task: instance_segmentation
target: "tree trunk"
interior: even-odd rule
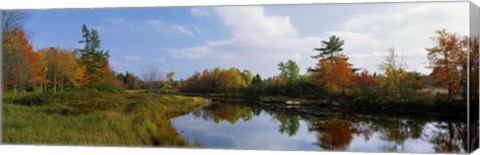
[[[54,75],[53,89],[53,92],[56,93],[57,85],[57,77],[58,76]],[[55,72],[55,74],[56,74],[56,73]]]
[[[62,85],[60,87],[60,92],[63,92],[65,83],[65,81],[64,83],[65,79],[62,80]]]

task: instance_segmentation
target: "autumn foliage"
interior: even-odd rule
[[[215,92],[226,91],[226,92],[234,90],[244,89],[251,85],[253,79],[253,75],[251,71],[245,70],[243,72],[236,68],[232,67],[228,69],[222,69],[218,67],[212,70],[205,69],[202,73],[197,72],[192,75],[186,80],[184,85],[182,89],[188,92],[200,92],[204,93],[209,92]]]
[[[448,94],[447,99],[450,103],[454,100],[455,96],[459,95],[466,85],[467,70],[468,38],[466,37],[460,37],[459,35],[450,33],[444,29],[436,31],[437,36],[433,40],[438,44],[434,47],[425,49],[428,51],[428,58],[430,62],[430,67],[433,71],[430,75],[443,87],[447,89]]]
[[[362,87],[375,86],[379,83],[378,82],[376,78],[371,75],[370,75],[369,71],[365,69],[359,74],[355,74],[354,79],[355,83]]]
[[[7,28],[2,29],[2,51],[4,52],[3,63],[3,71],[4,69],[3,82],[3,90],[11,90],[17,93],[24,93],[27,91],[38,91],[42,92],[49,91],[55,92],[89,86],[101,83],[110,83],[114,86],[121,87],[123,82],[118,82],[113,79],[112,70],[109,65],[108,58],[108,52],[99,49],[100,43],[98,33],[94,30],[89,30],[84,26],[84,34],[85,40],[80,42],[85,44],[84,48],[76,51],[64,49],[59,47],[51,47],[34,50],[25,32],[22,27],[18,27],[19,24],[15,24],[15,19],[1,19],[7,21],[11,21],[10,25],[3,23]],[[8,16],[13,18],[18,16]],[[79,52],[80,56],[77,55]]]
[[[293,59],[278,63],[279,74],[263,79],[257,74],[254,78],[252,70],[241,70],[235,67],[207,69],[200,72],[196,72],[185,80],[173,80],[174,71],[167,75],[167,79],[155,78],[143,81],[131,73],[119,74],[112,70],[109,60],[110,55],[108,50],[102,49],[100,37],[98,31],[83,25],[81,33],[82,37],[79,42],[83,47],[79,49],[66,49],[59,47],[53,47],[41,48],[35,51],[28,39],[27,35],[21,27],[2,29],[3,73],[3,89],[19,93],[23,93],[27,91],[54,92],[85,88],[101,90],[107,90],[111,88],[132,89],[151,89],[153,85],[162,87],[160,93],[173,93],[177,91],[200,93],[244,93],[246,97],[273,96],[304,97],[313,98],[317,97],[338,100],[387,103],[392,102],[432,102],[427,96],[432,89],[446,90],[446,94],[437,93],[437,99],[451,103],[459,99],[464,99],[468,91],[478,94],[478,80],[470,80],[472,88],[467,91],[468,79],[478,79],[478,37],[473,39],[443,30],[437,30],[433,39],[435,46],[426,49],[429,62],[428,67],[432,71],[429,75],[407,70],[404,59],[400,59],[394,48],[389,49],[379,68],[381,72],[372,74],[366,69],[353,68],[354,65],[349,62],[349,57],[342,51],[345,41],[335,36],[321,42],[322,47],[313,49],[316,53],[313,57],[317,63],[304,74],[300,75],[300,68]],[[426,100],[415,100],[411,98],[421,98]],[[439,96],[446,96],[444,100]]]
[[[479,74],[479,66],[480,68],[479,59],[479,37],[477,36],[470,39],[470,41],[469,63],[470,73],[469,72],[470,79],[470,100],[474,103],[478,103],[479,97],[479,79],[480,81]]]
[[[324,58],[319,60],[319,64],[317,64],[317,72],[315,72],[314,76],[316,80],[316,84],[321,87],[333,93],[339,93],[347,91],[348,87],[354,84],[354,73],[348,62],[347,63],[348,59],[345,55],[341,54],[332,59],[328,58]]]
[[[36,89],[40,84],[44,82],[41,76],[42,74],[42,70],[40,66],[39,55],[33,51],[32,46],[26,37],[24,31],[13,31],[9,32],[6,32],[3,37],[3,46],[2,48],[4,52],[3,65],[4,74],[3,79],[4,77],[3,83],[4,89],[11,89],[17,92],[24,92],[28,89]]]
[[[83,78],[86,73],[86,67],[78,63],[78,60],[75,56],[74,52],[66,50],[60,48],[50,47],[51,48],[40,49],[36,52],[41,56],[42,68],[44,68],[43,76],[44,80],[46,80],[42,87],[44,91],[51,90],[55,92],[58,90],[63,91],[66,87],[71,88],[75,88],[86,85],[86,80]]]

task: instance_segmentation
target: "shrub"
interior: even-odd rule
[[[117,93],[121,93],[124,92],[124,89],[116,87],[113,83],[96,83],[98,84],[94,84],[90,86],[88,86],[88,89],[92,89],[97,90],[103,92]]]
[[[14,96],[8,97],[7,101],[5,102],[10,102],[14,104],[21,105],[25,105],[29,106],[33,105],[38,106],[47,104],[51,101],[52,95],[48,93],[33,93],[35,94],[30,94]]]

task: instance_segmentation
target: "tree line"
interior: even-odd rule
[[[103,90],[108,90],[120,88],[136,89],[140,89],[143,83],[138,77],[128,72],[125,74],[114,72],[109,63],[110,52],[101,48],[101,41],[97,30],[88,28],[84,23],[81,30],[82,34],[82,38],[78,43],[83,44],[83,48],[70,50],[60,47],[51,47],[34,50],[29,40],[24,24],[30,15],[26,12],[8,11],[4,11],[2,18],[2,27],[3,75],[2,79],[3,89],[20,94],[30,91],[43,92],[53,92],[84,88],[89,88]]]
[[[322,47],[313,49],[317,54],[310,56],[317,62],[315,66],[309,68],[306,74],[300,75],[300,69],[294,60],[278,63],[280,74],[264,79],[257,73],[254,77],[251,71],[247,70],[241,71],[234,67],[227,69],[216,68],[212,70],[205,69],[202,73],[196,72],[184,81],[181,81],[182,85],[181,90],[186,92],[207,93],[214,93],[229,92],[242,93],[249,97],[270,96],[280,96],[314,98],[320,98],[332,101],[343,101],[367,103],[420,103],[431,104],[438,101],[451,103],[466,99],[467,91],[470,91],[472,101],[477,99],[478,89],[478,63],[478,37],[471,38],[441,29],[436,31],[432,39],[435,43],[434,47],[425,48],[425,53],[428,57],[428,63],[427,67],[433,71],[427,75],[414,71],[409,71],[406,66],[406,58],[399,55],[395,48],[389,48],[378,65],[379,73],[371,73],[366,69],[356,68],[349,61],[349,57],[342,52],[345,41],[333,35],[327,40],[321,42]],[[470,89],[467,90],[467,79],[470,75]]]
[[[149,66],[142,69],[143,80],[130,72],[118,73],[111,68],[108,60],[110,56],[109,51],[102,49],[99,35],[97,30],[88,28],[84,23],[81,30],[82,36],[78,43],[84,47],[72,50],[59,47],[51,47],[34,50],[29,40],[28,35],[23,25],[29,14],[22,12],[7,11],[2,15],[3,89],[17,93],[24,93],[28,91],[47,92],[53,92],[78,89],[116,90],[131,89],[144,89],[151,93],[168,93],[181,92],[204,93],[239,93],[249,97],[272,96],[280,96],[314,98],[321,98],[331,101],[343,100],[356,102],[395,103],[417,102],[428,103],[439,100],[451,103],[465,98],[469,91],[472,99],[478,99],[478,80],[471,80],[470,90],[467,89],[467,78],[478,79],[478,37],[471,38],[447,31],[443,29],[435,31],[433,39],[435,46],[424,49],[429,61],[427,68],[432,69],[431,73],[427,74],[406,70],[406,60],[398,55],[394,48],[387,49],[387,53],[377,65],[381,73],[370,73],[367,69],[356,68],[349,61],[349,57],[343,53],[343,46],[346,42],[335,35],[321,42],[321,47],[312,49],[317,52],[311,56],[316,65],[308,68],[306,74],[300,74],[300,69],[294,60],[289,60],[278,64],[279,75],[264,78],[246,69],[242,70],[235,67],[225,69],[217,67],[194,73],[185,80],[173,80],[174,72],[164,75],[157,66]]]

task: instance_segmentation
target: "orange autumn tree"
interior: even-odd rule
[[[19,38],[20,44],[20,51],[24,52],[23,54],[27,57],[28,63],[29,74],[30,74],[27,82],[33,90],[38,90],[39,86],[46,81],[42,78],[42,71],[40,65],[40,61],[38,53],[34,52],[33,48],[29,41],[26,37],[24,31],[19,31],[21,32],[17,33],[17,37]]]
[[[437,35],[433,39],[437,45],[431,48],[426,48],[428,55],[428,59],[430,63],[429,67],[433,69],[432,73],[430,74],[441,86],[447,90],[447,102],[453,102],[455,98],[464,88],[463,83],[467,82],[466,81],[466,70],[468,38],[466,37],[461,38],[461,37],[454,33],[453,34],[448,32],[444,29],[435,31]]]
[[[220,71],[219,78],[219,84],[223,90],[228,90],[232,88],[233,87],[232,74],[230,72],[222,71],[221,73]]]
[[[364,87],[369,86],[374,86],[378,84],[377,80],[372,76],[370,74],[368,70],[364,69],[360,74],[355,74],[354,79],[355,83],[359,85],[360,86]]]
[[[348,57],[343,54],[339,54],[343,49],[344,41],[335,36],[329,37],[329,41],[322,41],[322,48],[316,48],[313,50],[319,51],[319,55],[312,56],[312,58],[320,58],[315,68],[312,75],[314,79],[316,85],[324,89],[328,92],[333,94],[337,94],[350,93],[348,88],[354,84],[354,72],[351,66],[348,62]]]
[[[26,36],[25,31],[18,31],[14,30],[3,33],[3,40],[2,51],[4,52],[3,61],[3,68],[4,72],[3,79],[4,88],[14,90],[12,91],[21,93],[24,92],[28,89],[36,90],[38,85],[39,87],[44,81],[42,77],[42,70],[40,66],[39,55],[33,51],[33,48]]]
[[[348,93],[348,88],[354,84],[354,73],[352,70],[351,66],[348,62],[348,58],[343,54],[339,54],[332,59],[328,58],[321,59],[317,65],[317,70],[314,75],[315,79],[316,79],[315,83],[319,86],[330,92],[335,94],[344,93]]]

